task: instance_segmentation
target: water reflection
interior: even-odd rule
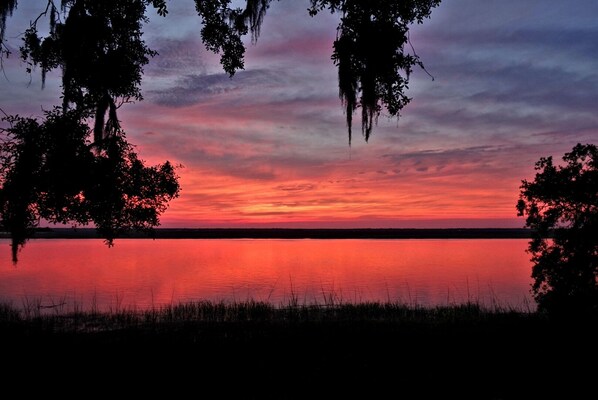
[[[50,239],[31,241],[21,255],[18,266],[11,264],[9,241],[1,241],[0,300],[10,301],[16,306],[35,304],[45,306],[63,304],[62,308],[104,309],[156,307],[165,304],[196,300],[231,301],[257,300],[286,305],[295,298],[300,303],[314,303],[376,301],[397,301],[420,305],[441,305],[471,301],[520,309],[534,309],[529,293],[531,263],[525,249],[528,242],[524,239],[479,239],[369,240],[356,239],[326,240],[304,239],[299,240],[273,239],[254,240],[224,239],[207,240],[189,239],[121,239],[111,249],[96,239]]]

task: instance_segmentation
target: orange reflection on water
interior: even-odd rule
[[[112,249],[95,239],[54,239],[50,240],[31,240],[20,254],[19,263],[14,267],[10,262],[10,251],[7,240],[2,243],[0,274],[0,300],[13,302],[16,306],[37,301],[49,305],[65,302],[68,307],[109,309],[122,308],[145,308],[184,301],[210,300],[215,301],[267,301],[276,305],[287,304],[295,298],[301,303],[377,301],[397,301],[421,305],[439,305],[475,301],[489,305],[497,304],[519,308],[532,308],[529,292],[531,263],[525,249],[528,241],[521,239],[479,239],[371,240],[354,239],[298,240],[275,240],[121,239]]]

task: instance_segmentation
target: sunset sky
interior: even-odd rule
[[[521,179],[533,179],[534,163],[542,156],[560,157],[577,143],[598,143],[598,2],[594,0],[558,1],[534,0],[444,0],[427,21],[411,29],[411,42],[430,75],[418,69],[411,77],[408,95],[413,98],[398,120],[382,115],[367,143],[357,129],[349,146],[344,112],[338,96],[337,71],[330,58],[339,16],[325,12],[309,18],[307,0],[282,0],[271,4],[255,46],[248,36],[245,69],[231,78],[223,72],[217,56],[204,50],[199,33],[201,26],[192,1],[169,1],[168,17],[153,16],[145,29],[147,44],[160,53],[146,67],[142,88],[145,100],[121,108],[119,115],[130,142],[136,144],[138,154],[151,165],[167,160],[183,166],[179,171],[182,192],[160,219],[164,227],[523,227],[523,219],[516,216],[516,205]],[[0,107],[5,113],[36,117],[60,101],[60,72],[51,73],[42,91],[39,70],[29,77],[18,55],[19,37],[29,19],[43,8],[44,1],[20,1],[18,10],[9,21],[6,34],[14,54],[3,62],[4,76],[0,76]]]

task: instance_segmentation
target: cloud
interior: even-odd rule
[[[274,188],[277,190],[289,192],[301,192],[314,190],[316,187],[316,185],[307,183],[301,183],[297,184],[291,184],[279,185]]]
[[[177,80],[172,87],[160,90],[151,90],[148,92],[149,100],[159,105],[171,107],[185,107],[201,103],[212,99],[216,96],[234,92],[254,90],[260,87],[263,89],[279,79],[277,74],[264,70],[253,70],[251,71],[240,71],[236,73],[234,77],[230,77],[226,74],[220,74],[188,75]]]
[[[144,71],[145,77],[154,79],[167,76],[180,78],[181,74],[205,73],[207,67],[206,63],[207,53],[205,47],[197,36],[189,36],[181,39],[177,39],[164,37],[154,39],[149,45],[153,50],[157,51],[157,55],[151,59]]]
[[[598,9],[596,2],[579,2],[579,7],[569,8],[531,1],[520,5],[509,1],[489,4],[462,1],[450,6],[443,4],[433,12],[431,20],[415,28],[412,37],[419,55],[436,79],[432,83],[426,74],[415,72],[412,85],[413,102],[406,110],[407,119],[418,121],[426,119],[426,126],[469,137],[474,129],[477,135],[494,137],[499,133],[512,139],[528,137],[539,131],[559,131],[578,130],[578,126],[597,126],[598,120],[593,106],[598,100],[598,76],[595,56],[598,46],[595,38],[598,33],[598,27],[586,14]]]
[[[472,226],[474,221],[516,221],[514,208],[521,179],[534,177],[533,165],[543,155],[558,158],[578,142],[595,142],[598,129],[598,60],[595,56],[598,50],[598,2],[583,0],[572,2],[451,0],[442,3],[423,24],[412,26],[410,40],[433,78],[417,68],[412,74],[408,94],[413,99],[397,119],[382,115],[368,143],[355,136],[349,147],[344,112],[338,97],[337,70],[330,58],[339,16],[324,12],[311,19],[303,2],[272,2],[256,45],[247,42],[245,68],[231,78],[222,71],[218,56],[206,50],[200,37],[201,24],[190,3],[173,3],[167,18],[152,18],[146,29],[149,46],[161,53],[146,66],[143,84],[144,102],[124,106],[118,112],[129,139],[138,146],[140,157],[157,163],[167,159],[185,166],[180,172],[183,190],[164,216],[163,222],[207,221],[212,224],[276,224],[324,221],[329,224],[383,225],[418,219],[429,226],[441,219]],[[61,78],[56,74],[51,82],[54,92],[33,92],[25,80],[3,84],[0,94],[3,110],[13,105],[28,112],[39,110],[38,98],[55,94]],[[7,61],[9,78],[21,66],[14,57]]]

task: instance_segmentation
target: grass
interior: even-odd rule
[[[398,302],[323,303],[300,304],[295,297],[287,303],[277,306],[268,302],[251,300],[226,302],[201,301],[180,303],[140,310],[133,308],[109,307],[108,311],[99,311],[94,305],[87,311],[75,302],[72,311],[65,311],[66,301],[62,299],[43,306],[41,300],[25,298],[21,309],[7,303],[0,305],[0,322],[30,326],[47,326],[54,330],[63,332],[74,331],[86,333],[86,326],[94,325],[104,330],[139,328],[155,329],[163,325],[178,324],[213,323],[234,323],[255,322],[276,324],[287,323],[368,323],[380,320],[387,323],[408,324],[424,323],[428,324],[461,323],[468,321],[481,321],[491,318],[541,318],[541,316],[498,306],[487,308],[472,302],[457,305],[432,307],[412,306]]]
[[[421,305],[413,301],[388,300],[384,301],[345,300],[339,294],[322,291],[321,300],[302,301],[297,293],[291,291],[290,297],[276,305],[271,300],[249,300],[213,301],[206,300],[182,302],[159,305],[154,304],[144,309],[139,309],[135,306],[124,306],[122,296],[117,295],[115,300],[102,309],[98,305],[97,296],[93,294],[88,306],[65,295],[57,299],[23,296],[20,308],[11,303],[0,303],[0,312],[12,316],[11,321],[18,320],[25,324],[48,324],[60,326],[62,330],[68,330],[70,321],[76,322],[93,320],[101,323],[104,329],[110,330],[114,321],[126,320],[134,327],[175,323],[216,322],[220,323],[257,321],[271,323],[292,322],[323,322],[330,323],[342,321],[358,322],[381,321],[396,323],[433,323],[460,322],[510,316],[514,318],[540,318],[540,314],[534,312],[535,308],[528,304],[514,306],[493,300],[486,304],[475,298],[462,303],[451,302],[447,298],[447,304],[431,307]],[[72,326],[76,330],[81,331],[80,327]],[[4,318],[0,314],[0,322]]]
[[[278,306],[262,301],[222,302],[200,301],[174,304],[143,310],[116,308],[102,312],[77,306],[67,312],[61,298],[54,302],[55,307],[43,310],[36,308],[41,302],[29,299],[21,309],[9,304],[0,304],[0,341],[5,347],[4,365],[11,367],[3,382],[35,381],[45,395],[76,385],[109,395],[154,395],[159,392],[174,398],[195,394],[198,398],[275,399],[396,398],[417,399],[456,398],[487,399],[544,398],[558,389],[566,390],[570,399],[595,383],[596,337],[598,331],[590,321],[557,321],[537,312],[523,312],[503,307],[487,308],[473,302],[440,307],[421,307],[392,302],[301,304],[294,298]],[[24,384],[25,393],[35,386]]]

